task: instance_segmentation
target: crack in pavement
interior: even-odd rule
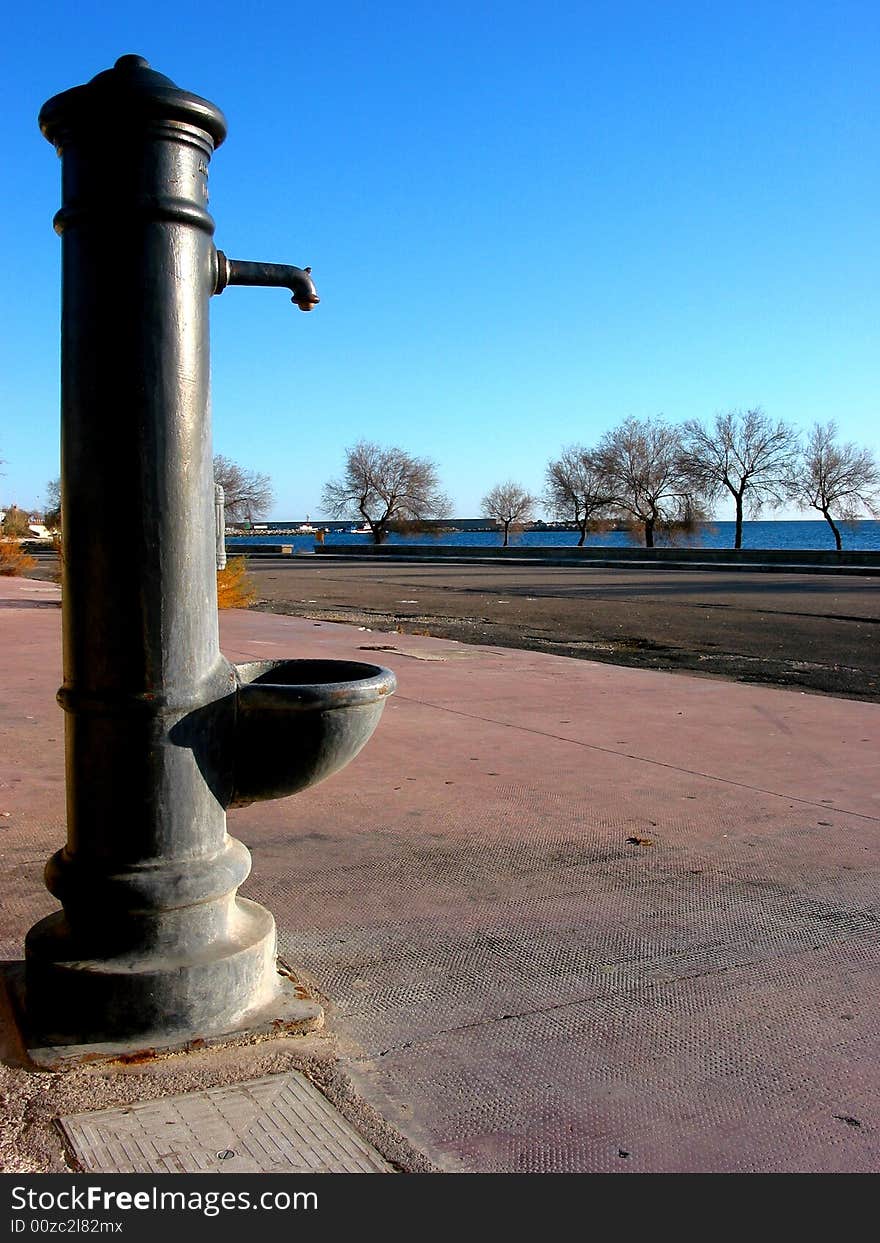
[[[756,786],[730,778],[691,769],[649,757],[621,751],[531,727],[512,723],[431,702],[402,695],[398,692],[397,699],[490,724],[566,743],[603,754],[634,760],[690,776],[697,777],[772,797],[784,799],[827,812],[831,810],[872,822],[880,822],[880,816],[863,813],[778,791]]]

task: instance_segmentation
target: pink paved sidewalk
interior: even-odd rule
[[[255,866],[243,890],[274,910],[284,956],[308,972],[328,999],[328,1022],[339,1035],[347,1068],[364,1098],[445,1170],[544,1171],[868,1171],[878,1169],[878,1036],[879,706],[853,701],[257,614],[222,614],[223,649],[230,659],[318,656],[375,661],[394,668],[401,683],[373,740],[348,770],[309,792],[230,814],[230,830],[252,849]],[[63,729],[54,695],[60,676],[58,595],[47,583],[0,579],[4,693],[0,699],[0,841],[5,873],[0,928],[4,956],[17,959],[29,924],[55,906],[41,884],[42,863],[63,838]]]

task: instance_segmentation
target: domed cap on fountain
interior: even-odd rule
[[[179,121],[198,127],[210,137],[215,148],[224,140],[228,129],[222,111],[210,101],[181,89],[167,77],[151,69],[147,60],[137,55],[125,55],[118,59],[113,68],[100,73],[87,83],[70,89],[49,99],[40,111],[39,122],[41,131],[60,153],[66,140],[82,128],[93,129],[96,125],[111,128],[123,128],[149,121]]]

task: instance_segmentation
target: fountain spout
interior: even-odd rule
[[[217,265],[217,275],[213,293],[219,294],[229,285],[241,285],[288,288],[292,294],[291,301],[303,311],[310,311],[320,301],[310,275],[311,267],[302,269],[294,266],[230,259],[219,249],[216,253]]]

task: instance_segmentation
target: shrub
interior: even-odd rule
[[[256,592],[247,573],[245,556],[229,558],[225,568],[217,572],[218,608],[247,608],[255,600]]]
[[[36,565],[35,559],[27,554],[16,539],[0,538],[0,576],[17,576],[25,573]]]

